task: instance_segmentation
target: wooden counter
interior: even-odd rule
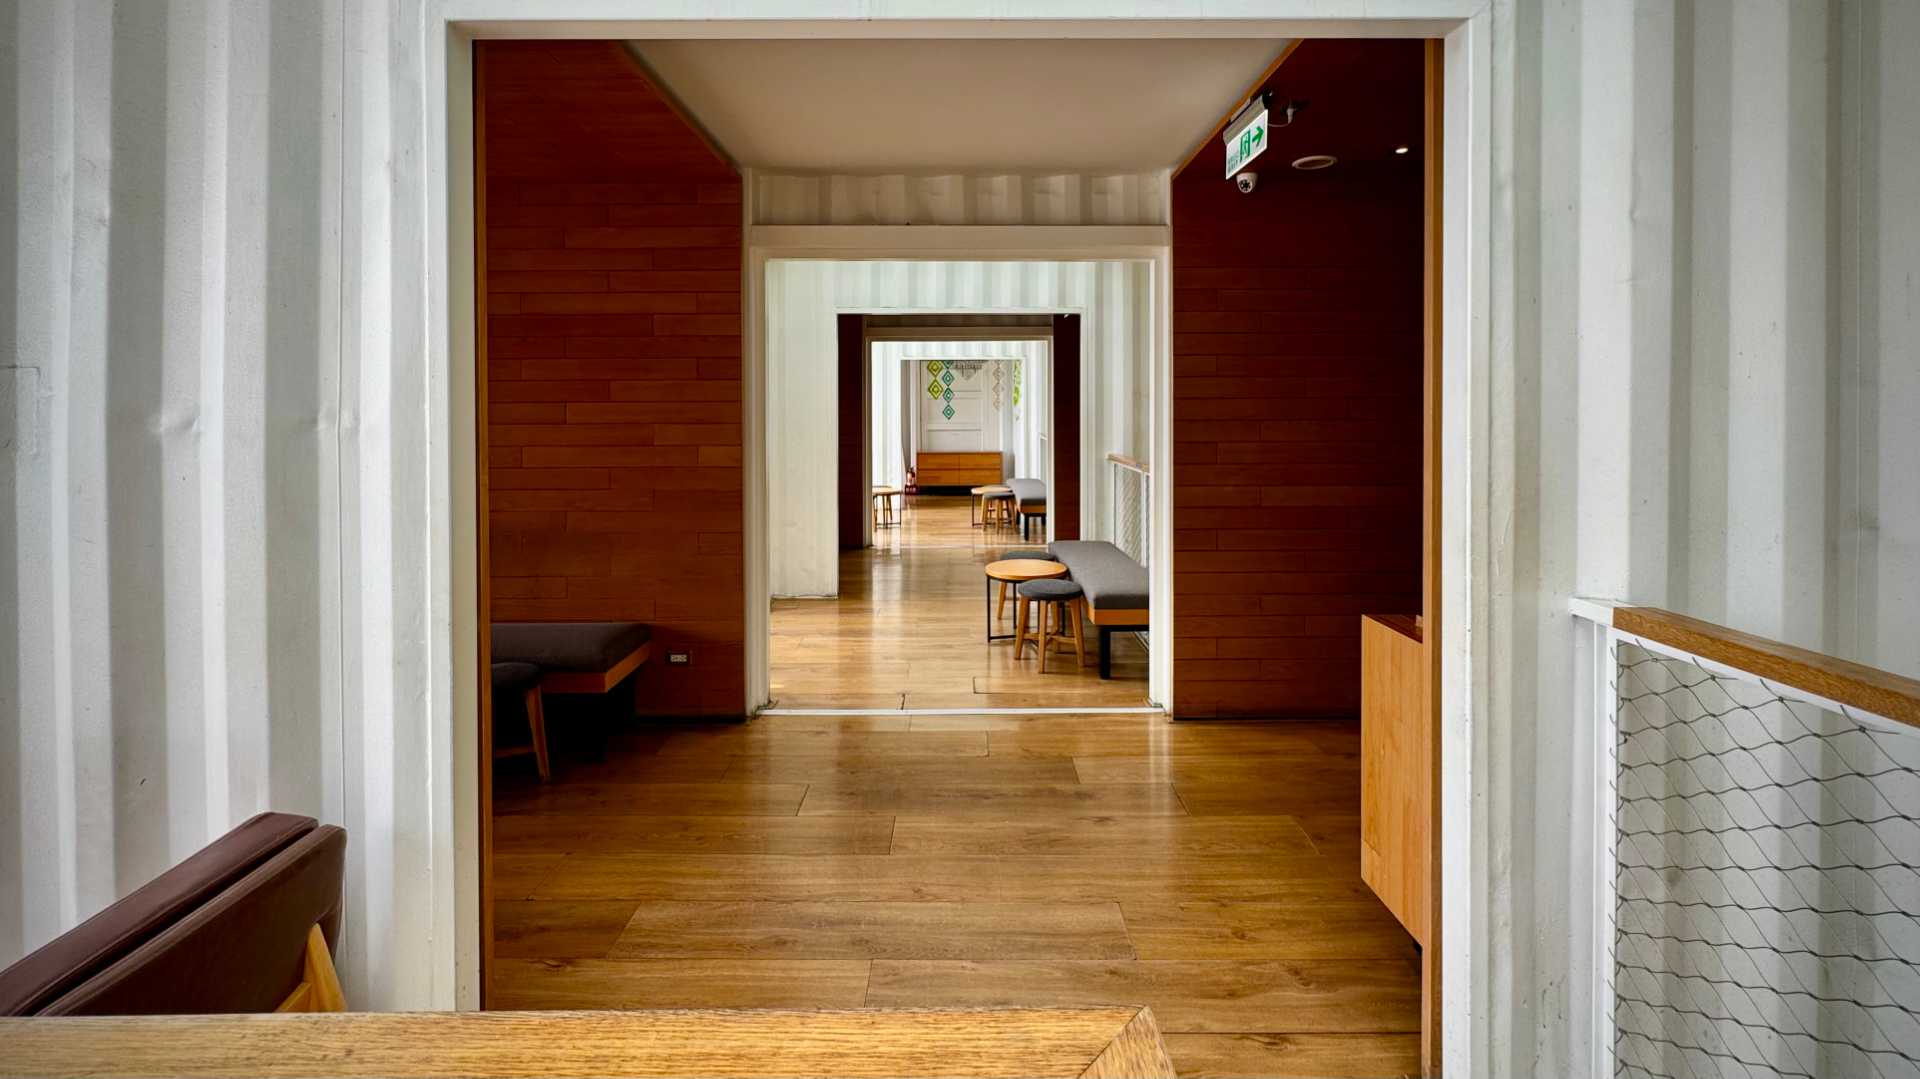
[[[451,1077],[588,1076],[633,1077],[1023,1076],[1098,1079],[1175,1076],[1156,1023],[1145,1007],[1075,1009],[764,1011],[656,1011],[283,1014],[279,1015],[0,1019],[0,1073],[63,1076]]]
[[[1425,945],[1430,938],[1431,798],[1431,722],[1425,652],[1420,624],[1410,615],[1381,615],[1362,618],[1361,797],[1361,877],[1419,944]]]

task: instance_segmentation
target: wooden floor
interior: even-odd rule
[[[604,763],[563,758],[557,783],[542,788],[518,763],[499,766],[495,832],[496,950],[490,1006],[504,1008],[975,1006],[1149,1004],[1157,1016],[1183,1075],[1401,1075],[1417,1067],[1419,978],[1414,945],[1358,879],[1358,739],[1352,724],[1171,722],[1159,716],[895,716],[765,716],[743,725],[621,735]]]
[[[1136,707],[1148,704],[1146,652],[1131,635],[1116,635],[1112,680],[1101,681],[1094,665],[1096,638],[1088,626],[1088,666],[1076,667],[1069,656],[1055,655],[1043,675],[1032,648],[1016,661],[1009,641],[985,643],[984,565],[1011,549],[1046,546],[1042,541],[1023,545],[1014,530],[973,528],[966,497],[919,496],[909,501],[899,526],[876,531],[876,547],[841,555],[841,595],[831,599],[776,600],[771,617],[771,692],[776,707],[844,709],[899,708],[1079,708]],[[1012,603],[996,632],[1011,632]]]

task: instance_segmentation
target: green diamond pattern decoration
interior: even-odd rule
[[[927,385],[927,392],[931,398],[938,399],[942,398],[943,387],[937,379]]]
[[[950,386],[954,380],[954,375],[951,368],[941,373],[940,378],[943,383]]]
[[[948,388],[943,391],[942,399],[948,402],[952,402],[952,390]]]
[[[941,361],[935,360],[928,360],[925,366],[927,373],[931,376],[936,376],[940,375],[945,366]]]
[[[955,416],[955,410],[951,404],[947,404],[943,410],[944,417],[950,420]]]

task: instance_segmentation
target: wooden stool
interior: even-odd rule
[[[1019,657],[1038,616],[1037,632],[1031,635],[1037,646],[1042,674],[1046,671],[1049,653],[1056,647],[1063,648],[1070,639],[1080,665],[1085,665],[1083,595],[1082,587],[1071,581],[1056,579],[1024,581],[1017,586],[1015,657]],[[1038,609],[1032,616],[1027,611],[1035,605]]]
[[[1008,585],[1027,581],[1063,577],[1068,573],[1066,567],[1058,562],[1040,558],[1012,558],[992,562],[985,567],[987,615],[987,641],[1013,639],[1014,634],[995,634],[992,629],[999,613],[996,609],[993,591],[996,581],[1000,586],[1000,605],[1003,609]]]
[[[982,489],[980,522],[984,527],[1000,526],[1013,527],[1015,521],[1016,503],[1011,487],[993,485]]]
[[[541,782],[550,782],[551,774],[544,720],[544,702],[541,687],[542,671],[536,664],[524,662],[499,662],[491,664],[491,685],[497,701],[503,694],[519,694],[524,702],[530,734],[531,745],[494,748],[493,753],[495,759],[530,754],[535,757],[537,771]]]
[[[900,488],[889,486],[874,486],[872,492],[873,528],[878,529],[883,527],[897,527],[898,521],[895,511],[894,498],[901,494]]]
[[[985,511],[987,506],[988,499],[992,497],[1011,494],[1011,487],[995,484],[972,487],[970,491],[972,498],[970,502],[970,526],[979,527],[987,523]]]

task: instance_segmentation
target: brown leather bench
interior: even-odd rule
[[[0,973],[0,1014],[16,1016],[246,1013],[276,1011],[339,1011],[345,1008],[331,958],[340,930],[346,832],[305,817],[267,812],[257,816]]]

